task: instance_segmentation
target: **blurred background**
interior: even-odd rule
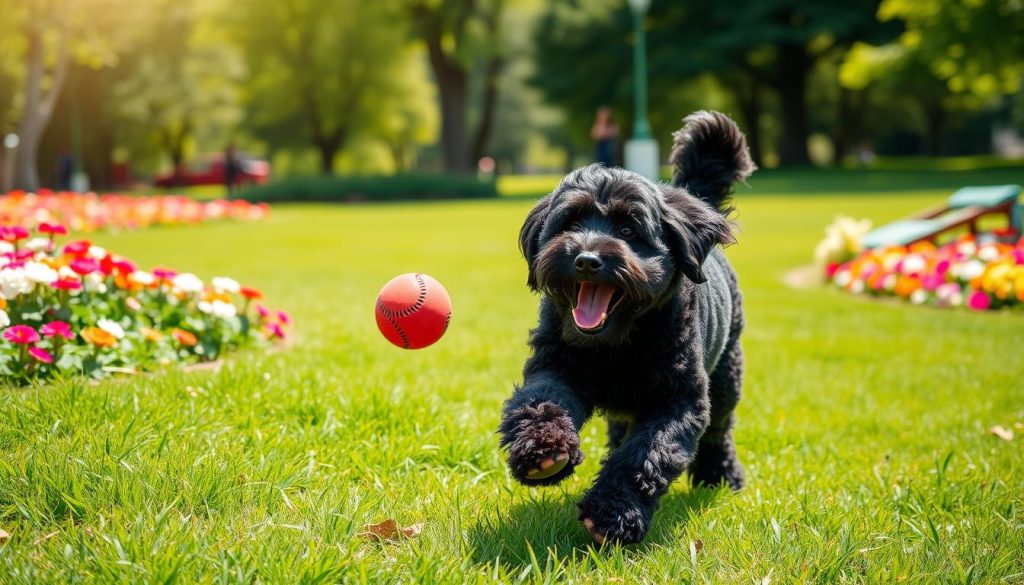
[[[637,40],[630,6],[623,0],[508,1],[499,0],[0,0],[0,189],[140,190],[208,185],[222,194],[226,172],[245,185],[324,175],[343,177],[421,173],[472,176],[552,174],[604,156],[621,163],[623,144],[635,131],[633,48]],[[1024,157],[1024,4],[1018,0],[734,0],[653,0],[642,19],[646,32],[650,128],[664,158],[682,116],[697,108],[719,109],[735,116],[749,137],[752,153],[762,167],[900,165],[900,161],[939,156],[945,165],[995,164]]]

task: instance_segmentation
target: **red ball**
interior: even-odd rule
[[[426,347],[438,341],[446,332],[451,316],[451,302],[448,292],[437,280],[425,274],[409,273],[397,276],[384,285],[376,300],[376,321],[379,329],[386,339],[395,345],[407,349],[418,349]]]

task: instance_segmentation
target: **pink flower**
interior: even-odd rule
[[[99,265],[96,260],[89,258],[79,258],[71,262],[70,267],[76,273],[83,276],[94,272],[99,269]]]
[[[49,353],[49,352],[42,348],[33,346],[28,349],[28,353],[34,358],[38,361],[47,364],[52,364],[54,360],[53,355]]]
[[[990,308],[991,304],[991,299],[988,294],[982,291],[975,291],[970,296],[967,303],[970,308],[976,310],[986,310]]]
[[[281,324],[287,325],[291,323],[289,315],[283,310],[279,310],[277,313],[277,317]]]
[[[21,226],[0,226],[0,240],[6,241],[11,243],[15,243],[19,241],[27,238],[30,236],[30,232],[25,228]]]
[[[53,321],[42,326],[39,331],[45,337],[51,338],[59,336],[67,340],[71,340],[75,337],[68,323],[61,321]]]
[[[66,227],[62,225],[43,222],[37,228],[39,233],[50,235],[67,235],[68,231]]]
[[[272,336],[281,339],[285,339],[285,334],[283,329],[280,324],[276,323],[269,324],[269,329]]]
[[[177,274],[177,272],[173,270],[164,268],[154,268],[152,272],[154,276],[158,279],[163,280],[170,280],[174,278]]]
[[[3,336],[7,340],[15,344],[31,344],[40,340],[38,333],[32,327],[25,325],[15,325],[5,330]]]
[[[269,317],[270,313],[268,309],[262,305],[257,304],[255,308],[260,318],[265,319]]]

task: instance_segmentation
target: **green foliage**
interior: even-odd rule
[[[362,176],[346,177],[322,176],[296,176],[274,181],[266,185],[250,187],[240,191],[235,197],[254,202],[314,201],[335,202],[390,201],[426,199],[472,199],[497,197],[495,182],[466,176],[439,174],[420,174],[416,173],[381,176]]]
[[[0,546],[0,574],[6,584],[87,582],[674,583],[813,583],[1016,582],[1024,543],[1024,465],[1020,437],[1008,442],[988,434],[989,427],[1024,422],[1020,399],[1020,319],[1013,315],[946,312],[864,301],[828,289],[792,290],[780,281],[785,271],[802,263],[836,213],[854,213],[884,223],[942,200],[946,190],[833,194],[821,187],[851,180],[846,173],[828,181],[827,173],[796,178],[777,192],[739,188],[740,243],[726,251],[741,276],[746,314],[746,381],[735,427],[739,456],[747,464],[749,487],[736,494],[675,484],[663,501],[648,541],[635,547],[594,549],[576,518],[575,502],[593,479],[606,452],[603,421],[589,422],[581,436],[587,458],[573,477],[557,488],[525,489],[510,479],[495,434],[502,403],[521,374],[528,330],[536,323],[537,298],[524,287],[525,267],[516,246],[517,231],[533,200],[359,206],[277,206],[269,224],[221,224],[102,235],[97,244],[130,251],[144,265],[190,266],[203,278],[226,272],[262,287],[269,298],[285,300],[296,322],[296,346],[274,354],[240,354],[218,372],[175,372],[90,385],[77,380],[26,390],[0,390],[0,527],[12,536]],[[379,337],[371,309],[379,287],[396,273],[416,270],[438,277],[452,294],[455,310],[450,330],[437,345],[419,352],[398,350]],[[371,543],[358,535],[366,524],[387,519],[426,525],[418,538],[394,544]],[[785,194],[791,185],[807,194],[797,200]]]
[[[899,46],[908,52],[916,53],[938,79],[945,81],[950,91],[984,97],[1018,92],[1024,80],[1024,5],[1014,0],[884,0],[877,15],[883,20],[903,19],[907,25],[907,31],[899,38]]]

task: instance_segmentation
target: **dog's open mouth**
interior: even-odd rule
[[[614,310],[622,296],[622,292],[612,285],[584,281],[579,283],[577,302],[572,312],[575,323],[578,329],[584,332],[591,333],[599,332],[604,326],[609,314]]]

